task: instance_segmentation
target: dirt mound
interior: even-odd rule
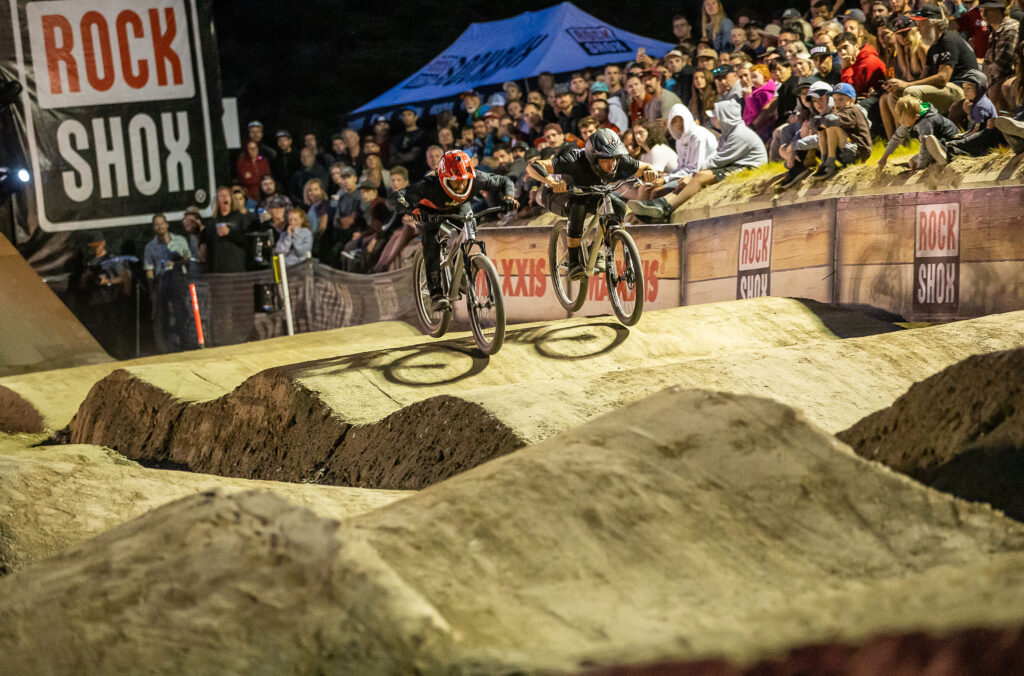
[[[193,473],[150,469],[141,466],[108,449],[85,445],[33,447],[34,438],[25,436],[15,437],[0,434],[0,575],[4,575],[41,559],[56,554],[155,508],[177,499],[203,491],[218,489],[227,493],[258,489],[270,491],[327,518],[340,519],[378,507],[409,494],[401,491],[381,491],[287,483],[258,482]]]
[[[128,361],[104,363],[0,378],[0,432],[40,432],[44,430],[57,430],[66,426],[94,384],[118,368],[137,369],[149,374],[174,397],[197,401],[214,398],[229,391],[259,371],[280,365],[423,341],[421,332],[402,322],[382,322],[375,324],[304,334],[230,346],[147,357]]]
[[[1024,343],[1024,325],[1013,325],[1013,315],[991,317],[926,329],[844,340],[826,339],[785,347],[736,348],[735,326],[694,323],[682,309],[655,313],[643,332],[592,319],[521,330],[509,338],[506,350],[490,361],[471,350],[469,338],[373,352],[277,368],[252,377],[228,396],[195,404],[180,401],[128,371],[117,371],[96,385],[69,426],[67,441],[108,446],[140,462],[240,477],[290,481],[307,480],[371,488],[418,489],[529,443],[539,442],[570,427],[675,384],[770,396],[798,408],[829,431],[842,429],[869,413],[891,403],[910,384],[990,344],[1003,348]],[[773,333],[774,338],[807,334],[794,319],[813,317],[818,336],[832,336],[813,313],[781,315],[789,331]],[[704,356],[687,353],[688,333],[703,334]],[[664,332],[674,322],[684,329],[681,335]],[[714,349],[717,332],[722,332],[724,348]]]
[[[393,504],[337,524],[268,495],[198,495],[157,509],[71,550],[0,580],[0,671],[117,673],[141,667],[160,672],[488,673],[518,671],[573,671],[585,666],[661,658],[692,659],[715,655],[746,662],[808,642],[842,641],[910,627],[935,632],[983,623],[998,627],[1024,620],[1023,527],[987,508],[943,496],[863,459],[783,405],[750,397],[676,390],[664,392],[557,437],[496,460]]]
[[[1024,496],[1019,479],[1024,475],[1024,348],[970,357],[913,386],[889,408],[873,414],[837,435],[863,456],[878,461],[934,487],[970,500],[987,502],[1020,520],[1024,520]]]

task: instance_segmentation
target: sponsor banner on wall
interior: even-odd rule
[[[960,278],[960,203],[945,203],[943,204],[918,205],[916,209],[913,290],[913,310],[923,316],[939,317],[956,315],[959,304]]]
[[[13,39],[13,56],[24,91],[22,98],[26,142],[33,178],[34,198],[40,228],[52,232],[148,223],[154,213],[163,212],[174,221],[192,203],[208,209],[214,189],[214,143],[223,144],[219,115],[212,116],[208,80],[216,80],[216,60],[205,2],[201,19],[197,0],[44,0],[33,2],[12,2],[9,17]]]
[[[773,224],[771,219],[742,223],[740,233],[736,295],[737,299],[755,298],[770,295],[770,272]]]

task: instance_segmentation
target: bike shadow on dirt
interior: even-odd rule
[[[502,361],[503,353],[490,357],[480,351],[470,336],[405,347],[395,347],[277,367],[277,371],[292,379],[341,375],[348,371],[369,370],[379,372],[388,382],[409,387],[434,387],[454,384],[468,379],[483,372],[493,360]],[[629,328],[610,321],[566,327],[535,327],[507,331],[505,339],[505,355],[510,344],[531,346],[536,354],[545,359],[576,361],[590,359],[609,353],[624,343],[629,335]]]

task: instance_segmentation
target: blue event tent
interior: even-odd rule
[[[421,104],[442,99],[451,99],[465,90],[532,77],[544,71],[555,73],[598,67],[610,62],[626,62],[635,57],[638,47],[644,47],[653,57],[662,57],[673,45],[620,30],[581,10],[568,1],[544,10],[524,13],[508,19],[471,24],[456,41],[424,67],[396,86],[351,113],[351,118],[369,112],[394,108],[400,105]]]

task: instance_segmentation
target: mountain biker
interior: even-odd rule
[[[396,211],[396,217],[400,219],[403,212],[410,212],[416,222],[422,229],[422,241],[425,265],[431,300],[431,312],[449,311],[450,304],[441,287],[441,253],[437,235],[440,224],[424,220],[424,215],[451,214],[465,214],[470,211],[469,200],[485,189],[493,198],[501,195],[502,204],[509,210],[518,208],[518,202],[513,198],[514,184],[508,177],[492,173],[477,174],[468,154],[461,150],[448,150],[441,158],[435,171],[416,183],[393,193],[389,198],[389,203]]]
[[[631,157],[617,134],[609,129],[599,129],[589,137],[584,148],[563,151],[548,160],[535,160],[527,166],[527,175],[546,186],[541,195],[541,200],[545,207],[554,214],[568,218],[568,261],[570,278],[586,277],[581,247],[581,240],[586,216],[596,211],[602,199],[602,195],[567,195],[567,178],[574,185],[584,189],[588,186],[603,185],[624,179],[641,177],[647,184],[656,178],[656,173],[650,165]],[[611,196],[616,221],[620,224],[625,215],[625,203],[614,192]],[[555,178],[550,175],[557,174],[560,178]]]

